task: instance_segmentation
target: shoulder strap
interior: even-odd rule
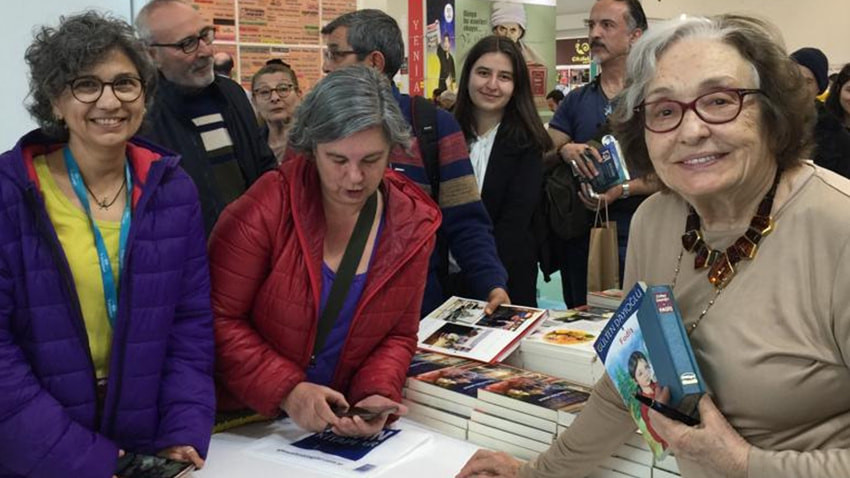
[[[361,259],[375,217],[377,206],[377,192],[374,192],[367,200],[359,215],[337,271],[322,314],[319,320],[316,337],[311,358],[311,364],[324,347],[327,338],[337,319],[350,288],[351,283]]]
[[[440,183],[437,128],[437,108],[432,102],[421,96],[410,96],[411,115],[413,126],[413,131],[417,138],[422,156],[423,164],[431,189],[431,196],[439,205],[439,187]]]

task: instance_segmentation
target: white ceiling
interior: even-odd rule
[[[588,13],[595,0],[556,0],[556,11],[558,15]]]

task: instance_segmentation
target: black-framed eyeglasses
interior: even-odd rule
[[[761,89],[755,89],[728,88],[709,92],[699,96],[689,103],[666,99],[642,103],[634,108],[635,113],[642,113],[644,117],[644,125],[647,130],[657,133],[664,133],[677,129],[682,122],[685,112],[692,109],[700,119],[709,124],[721,124],[730,122],[737,118],[742,110],[744,98],[748,95],[755,94],[765,94]]]
[[[272,92],[276,92],[280,98],[286,98],[294,89],[294,85],[290,84],[280,84],[273,88],[260,88],[253,90],[254,97],[264,101],[267,101],[271,99]]]
[[[201,41],[208,45],[212,44],[214,42],[216,29],[212,25],[201,29],[197,36],[189,36],[178,42],[174,43],[151,43],[150,46],[163,47],[169,47],[182,50],[186,54],[190,54],[196,51],[199,47]]]
[[[83,103],[89,104],[97,102],[101,97],[106,86],[110,86],[116,98],[123,103],[131,103],[137,100],[142,94],[145,88],[143,80],[137,77],[127,76],[117,78],[110,82],[105,82],[94,76],[84,76],[73,79],[67,83],[74,98]]]
[[[340,50],[326,49],[323,51],[325,60],[334,62],[335,63],[340,61],[344,58],[349,55],[355,54],[359,54],[359,52],[352,50]]]

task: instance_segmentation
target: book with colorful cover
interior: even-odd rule
[[[599,174],[589,181],[594,191],[601,194],[614,186],[630,180],[630,176],[622,151],[618,142],[614,136],[609,134],[602,137],[601,143],[597,142],[590,142],[598,151],[603,161],[594,163]]]
[[[418,350],[413,357],[407,373],[408,377],[417,375],[445,368],[466,365],[472,362],[470,360],[438,353]]]
[[[638,321],[638,311],[645,295],[645,284],[638,283],[625,297],[620,307],[609,321],[594,344],[596,352],[604,364],[607,373],[618,390],[626,406],[654,455],[659,458],[665,456],[667,446],[654,431],[648,417],[647,407],[634,398],[638,391],[649,392],[654,397],[655,391],[659,389],[648,360],[649,354]],[[638,384],[639,379],[643,386]]]
[[[636,393],[652,399],[665,386],[670,387],[672,397],[669,405],[688,415],[692,415],[697,401],[704,391],[704,385],[672,294],[669,286],[648,287],[639,281],[625,297],[620,307],[601,333],[594,346],[609,375],[654,455],[661,460],[666,454],[667,444],[657,435],[649,419],[648,408],[635,398]],[[662,331],[665,327],[677,332],[673,333]],[[691,387],[683,391],[686,385]]]
[[[408,378],[407,385],[409,389],[444,398],[473,408],[476,402],[478,389],[527,372],[522,370],[498,364],[472,363],[464,366],[443,368]]]
[[[494,403],[510,409],[556,422],[559,410],[570,411],[581,408],[589,397],[588,390],[564,380],[539,373],[528,373],[514,377],[489,385],[478,390],[478,398],[483,401]]]
[[[420,321],[418,336],[420,349],[490,363],[501,361],[517,347],[521,338],[530,333],[546,315],[546,310],[510,305],[501,305],[489,315],[484,313],[486,302],[458,297],[452,297]]]

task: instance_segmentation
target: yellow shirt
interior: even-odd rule
[[[57,186],[49,170],[45,156],[39,156],[34,159],[35,170],[40,183],[48,215],[56,231],[72,273],[82,312],[96,374],[98,378],[107,377],[108,365],[113,332],[108,320],[104,295],[103,283],[93,235],[86,213],[74,205]],[[120,229],[120,222],[95,221],[103,237],[112,266],[115,283],[118,284],[118,256]]]

